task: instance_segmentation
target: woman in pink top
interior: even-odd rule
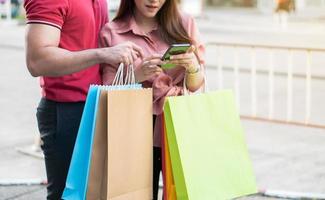
[[[144,87],[153,87],[154,119],[154,160],[153,199],[157,199],[159,175],[161,168],[160,134],[161,130],[161,117],[163,105],[166,96],[177,96],[183,94],[183,84],[185,78],[185,83],[188,89],[193,92],[199,89],[202,85],[204,81],[203,69],[202,65],[204,62],[202,56],[205,49],[198,39],[198,31],[193,19],[191,17],[180,14],[176,0],[122,0],[116,17],[102,29],[100,40],[102,46],[113,46],[125,41],[130,41],[140,46],[144,53],[144,57],[128,61],[134,64],[135,68],[136,81],[142,83]],[[177,65],[176,67],[168,70],[163,70],[160,66],[165,63],[161,59],[162,55],[168,48],[172,44],[178,43],[189,43],[192,45],[187,53],[172,56],[169,62]],[[103,65],[103,83],[109,85],[112,83],[118,67],[117,65]]]

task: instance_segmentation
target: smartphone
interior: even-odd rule
[[[168,64],[168,60],[170,60],[170,56],[172,55],[176,55],[186,53],[187,51],[191,46],[190,44],[185,43],[183,44],[174,44],[169,47],[165,53],[162,58],[163,61],[167,61],[167,63],[161,66],[164,69],[169,69],[175,67],[175,64],[169,63]]]

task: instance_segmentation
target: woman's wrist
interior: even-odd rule
[[[195,74],[199,72],[200,70],[200,65],[191,65],[186,69],[186,73],[191,74]]]

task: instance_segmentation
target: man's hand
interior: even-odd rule
[[[98,49],[99,51],[99,59],[101,63],[104,63],[117,66],[121,63],[122,63],[127,66],[134,63],[133,62],[139,57],[143,58],[143,52],[141,48],[137,45],[131,42],[125,42],[115,46]]]

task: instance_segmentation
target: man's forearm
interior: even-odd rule
[[[37,57],[32,55],[27,55],[28,59],[27,62],[28,68],[31,74],[36,77],[39,76],[60,76],[74,73],[82,70],[90,66],[100,63],[101,61],[100,53],[101,49],[92,49],[75,52],[69,51],[61,48],[55,47],[42,47],[37,55]]]
[[[143,57],[143,53],[141,47],[138,46],[131,42],[126,42],[110,47],[77,51],[70,51],[59,47],[60,41],[60,35],[61,33],[59,29],[48,25],[38,24],[28,24],[26,28],[26,60],[27,66],[32,76],[61,76],[77,72],[99,63],[105,63],[115,65],[122,63],[128,65],[133,63],[133,61],[139,57]]]

